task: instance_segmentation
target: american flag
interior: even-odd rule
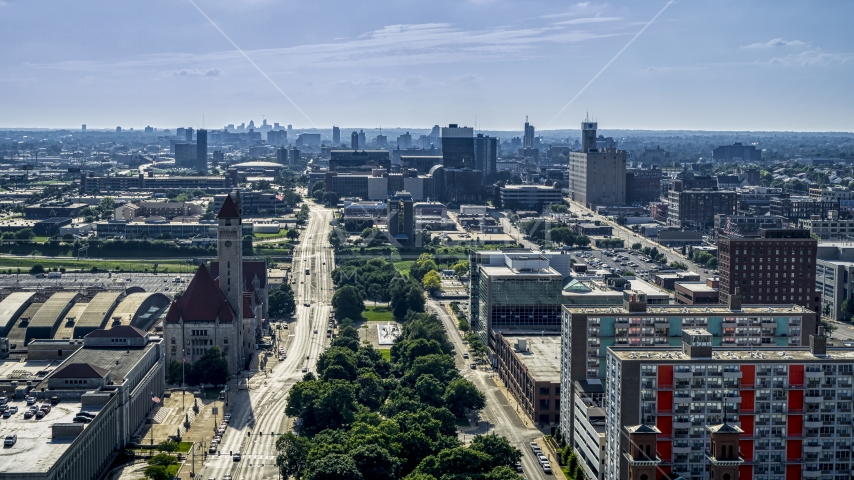
[[[159,403],[160,401],[160,397],[157,396],[152,393],[152,394],[151,398],[154,403]]]

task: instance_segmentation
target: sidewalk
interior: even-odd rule
[[[566,480],[567,478],[561,469],[558,461],[556,455],[545,441],[545,437],[537,437],[536,442],[540,447],[544,454],[549,460],[551,465],[552,471],[555,478]]]
[[[531,420],[524,412],[521,407],[521,406],[505,386],[496,373],[492,378],[498,389],[505,397],[510,405],[513,406],[519,418],[526,427],[535,429],[537,428]]]

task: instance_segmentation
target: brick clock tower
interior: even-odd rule
[[[237,324],[241,321],[243,314],[243,295],[244,289],[242,268],[243,264],[242,253],[242,229],[240,213],[237,205],[229,194],[228,194],[218,215],[218,237],[219,287],[225,297],[232,308],[237,314]],[[241,337],[236,345],[243,347],[245,343]],[[242,358],[242,352],[239,352],[238,358]]]
[[[708,427],[710,434],[710,451],[707,455],[709,462],[709,480],[735,480],[739,478],[739,468],[743,461],[740,456],[739,451],[739,436],[744,433],[743,430],[736,426],[725,423]]]
[[[628,451],[623,453],[628,465],[628,478],[632,480],[657,480],[656,474],[661,461],[658,457],[656,449],[657,445],[657,435],[662,432],[656,427],[642,424],[626,427],[626,431],[628,438]]]

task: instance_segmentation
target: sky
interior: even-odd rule
[[[403,127],[421,128],[452,123],[492,130],[521,130],[526,114],[538,130],[577,128],[587,115],[604,129],[750,130],[775,131],[854,131],[854,29],[850,29],[853,1],[646,0],[642,2],[459,0],[330,1],[230,0],[0,0],[0,128],[36,127],[45,128],[128,128],[185,126],[215,128],[244,122],[294,124],[294,128]]]

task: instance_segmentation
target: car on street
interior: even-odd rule
[[[477,365],[476,363],[472,363],[471,365],[471,369],[475,369],[475,370],[477,369]]]
[[[241,453],[239,452],[235,452],[233,455],[233,461],[235,462],[239,462],[241,459]]]
[[[4,446],[6,447],[10,447],[15,445],[17,441],[17,435],[15,434],[10,434],[12,435],[7,435],[4,440]]]

